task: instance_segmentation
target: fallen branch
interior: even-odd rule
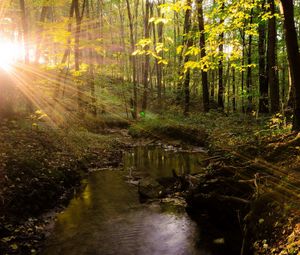
[[[219,156],[218,154],[217,156],[213,156],[202,160],[203,161],[209,161],[215,159],[224,159],[224,157]]]
[[[219,198],[223,200],[231,200],[237,202],[243,203],[246,204],[250,204],[251,202],[252,201],[241,198],[233,196],[222,195],[218,195],[217,198]]]

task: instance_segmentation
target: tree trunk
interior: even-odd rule
[[[253,107],[252,104],[252,69],[250,65],[251,65],[252,61],[252,36],[250,33],[249,38],[248,44],[247,61],[248,66],[247,69],[247,78],[246,83],[248,98],[247,112],[249,113],[251,112]],[[250,25],[252,25],[253,19],[253,8],[251,9],[250,18]]]
[[[211,100],[214,101],[215,93],[214,89],[215,87],[215,70],[213,70],[215,69],[211,70],[211,81],[210,85],[211,83],[210,88],[211,86],[210,91]]]
[[[59,73],[56,80],[56,87],[54,93],[54,99],[58,101],[58,97],[60,90],[64,74],[64,69],[65,68],[62,68]],[[66,62],[70,55],[71,47],[71,36],[69,36],[67,40],[67,46],[65,50],[64,54],[61,61],[61,65],[65,65]],[[74,6],[75,0],[72,0],[69,13],[68,30],[69,34],[70,33],[72,32],[72,20],[74,13]],[[67,75],[67,73],[66,71],[65,75]]]
[[[19,3],[20,3],[21,15],[22,23],[23,33],[23,37],[25,53],[25,60],[24,58],[25,64],[28,64],[30,60],[29,57],[29,47],[28,28],[28,18],[27,20],[28,14],[26,10],[25,4],[25,0],[20,0]]]
[[[149,72],[150,58],[149,54],[146,53],[145,58],[144,68],[143,81],[144,88],[143,95],[142,110],[144,113],[147,108],[148,87],[148,80]],[[150,36],[150,29],[149,18],[150,4],[149,0],[146,0],[145,5],[145,10],[144,29],[144,34],[145,38],[149,38]],[[149,46],[147,45],[145,48],[146,52],[147,51],[149,50]]]
[[[259,89],[260,93],[259,104],[259,112],[262,113],[268,113],[268,83],[266,77],[266,65],[265,61],[266,43],[266,30],[265,21],[260,21],[258,29],[259,37],[258,47],[259,53]],[[265,8],[265,0],[262,0],[261,7],[263,11]]]
[[[224,36],[224,32],[222,32],[219,37],[220,42],[219,43],[219,51],[220,57],[218,71],[219,75],[218,79],[219,83],[218,86],[218,108],[221,108],[222,111],[224,111],[224,100],[223,95],[224,95],[223,76],[223,52]],[[224,3],[222,3],[222,12],[224,9]],[[222,18],[220,21],[220,23],[221,25],[224,21]]]
[[[299,73],[300,59],[299,48],[296,29],[294,19],[294,11],[293,0],[281,0],[283,8],[284,14],[284,19],[285,35],[287,48],[288,58],[291,73],[292,83],[294,85],[295,93],[294,117],[293,125],[293,129],[300,132],[300,71]]]
[[[75,36],[74,52],[75,70],[75,71],[79,71],[80,67],[80,62],[79,58],[80,52],[79,45],[81,29],[81,20],[79,8],[79,0],[74,0],[74,8],[76,21]]]
[[[158,100],[158,106],[160,110],[162,106],[162,78],[163,80],[162,64],[157,62],[159,61],[156,58],[157,72],[157,82]],[[159,22],[157,26],[157,35],[158,43],[161,44],[163,43],[163,23],[161,22]],[[158,17],[161,17],[160,7],[159,6],[157,11],[158,13]],[[158,55],[160,56],[158,57],[163,57],[162,52],[164,51],[161,51]]]
[[[192,13],[191,9],[191,0],[187,0],[187,6],[189,6],[190,8],[187,9],[185,13],[184,26],[184,33],[187,38],[185,38],[186,44],[186,49],[187,49],[192,46],[192,39],[190,34],[189,34],[191,30],[191,13]],[[183,86],[184,88],[184,115],[187,116],[189,115],[190,99],[190,90],[189,86],[190,80],[190,69],[188,68],[185,73]],[[183,67],[189,60],[189,56],[187,55],[184,56],[184,60]]]
[[[236,68],[232,67],[232,104],[233,112],[237,111],[236,110],[236,94],[235,79],[235,69]]]
[[[91,105],[90,109],[92,114],[95,116],[97,115],[96,97],[95,92],[95,88],[94,69],[93,48],[90,46],[88,49],[88,56],[89,62],[88,60],[89,68],[89,81],[91,97]],[[94,40],[93,39],[91,32],[92,28],[90,13],[90,7],[89,0],[86,0],[86,10],[88,22],[88,31],[87,33],[89,42],[90,41]]]
[[[245,28],[244,28],[243,28],[241,33],[242,39],[242,64],[243,68],[245,64],[245,50],[246,46],[245,33]],[[244,74],[244,70],[242,70],[241,73],[241,92],[242,96],[241,100],[242,110],[243,114],[245,112],[244,101],[244,79],[245,81],[244,76],[245,76]],[[245,27],[245,21],[244,23],[244,27]]]
[[[200,35],[200,48],[201,58],[205,58],[206,57],[205,40],[204,21],[203,8],[203,0],[197,0],[198,18],[198,23]],[[203,103],[203,108],[204,112],[208,112],[209,110],[209,98],[208,79],[208,74],[206,70],[201,70],[202,78],[202,83]]]
[[[36,38],[37,38],[36,46],[35,63],[38,64],[39,62],[41,51],[41,45],[43,38],[42,39],[42,34],[44,29],[43,28],[43,21],[44,23],[48,12],[49,7],[47,6],[42,6],[41,14],[39,22],[40,24],[38,26]]]
[[[130,53],[130,58],[132,66],[132,73],[133,93],[133,98],[130,100],[131,110],[132,115],[133,119],[137,119],[137,91],[136,72],[136,57],[131,54]],[[127,10],[128,17],[129,23],[130,33],[130,37],[131,53],[133,53],[135,49],[134,31],[133,28],[133,21],[131,11],[130,4],[129,0],[126,0]]]
[[[274,113],[279,111],[279,84],[277,71],[276,58],[277,53],[276,50],[277,39],[276,26],[276,19],[274,15],[275,13],[275,5],[274,0],[268,0],[268,1],[270,8],[271,13],[273,17],[269,19],[268,26],[268,68],[267,72],[268,76],[268,82],[270,89],[271,112]]]
[[[189,115],[190,107],[190,90],[189,86],[190,80],[190,70],[189,68],[186,72],[184,82],[184,100],[185,98],[184,103],[184,115],[187,116]]]
[[[76,24],[75,31],[75,38],[74,51],[75,71],[78,72],[80,71],[80,51],[79,47],[81,28],[81,20],[79,8],[79,0],[74,0],[74,7]],[[82,111],[83,102],[82,99],[82,90],[81,86],[78,80],[77,89],[77,93],[78,107],[79,111]]]

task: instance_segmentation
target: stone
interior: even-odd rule
[[[138,191],[141,196],[145,198],[149,198],[151,199],[156,198],[160,198],[164,196],[165,194],[165,190],[163,186],[157,181],[154,179],[150,177],[146,177],[146,178],[141,179],[138,186]]]

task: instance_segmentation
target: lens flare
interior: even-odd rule
[[[7,41],[3,40],[0,39],[0,68],[4,69],[4,70],[9,72],[17,61],[21,60],[24,54],[24,50],[22,45],[18,43],[14,42]]]

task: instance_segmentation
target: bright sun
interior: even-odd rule
[[[7,40],[1,40],[0,38],[0,68],[4,69],[6,71],[11,71],[12,68],[14,64],[15,63],[19,60],[21,60],[23,55],[24,55],[24,50],[22,45],[18,43],[9,41]]]

